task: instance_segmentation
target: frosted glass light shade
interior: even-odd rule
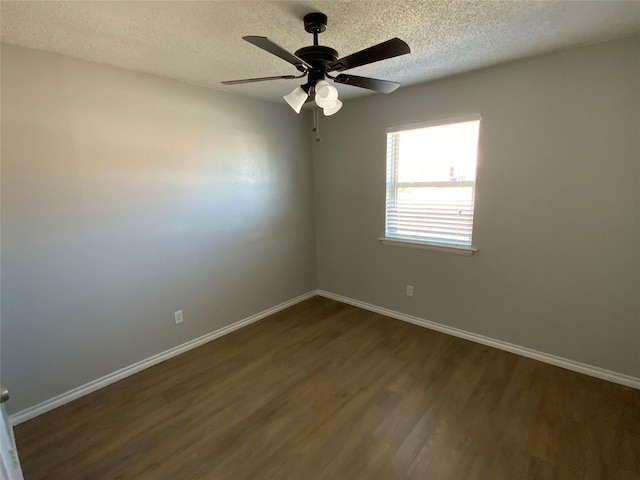
[[[338,92],[336,88],[332,86],[325,80],[321,80],[316,83],[315,90],[315,101],[318,106],[322,108],[329,108],[335,103],[338,98]]]
[[[296,113],[300,113],[302,107],[306,101],[308,97],[308,93],[304,91],[301,87],[296,87],[292,92],[287,95],[283,97],[286,101]]]
[[[332,115],[337,112],[342,108],[343,104],[339,99],[336,99],[334,103],[330,106],[322,109],[325,116],[329,116]]]

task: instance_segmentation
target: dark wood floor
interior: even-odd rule
[[[317,297],[128,378],[16,427],[16,436],[26,479],[219,479],[224,480],[257,479],[368,479],[490,479],[640,479],[640,392],[422,328],[322,298]]]

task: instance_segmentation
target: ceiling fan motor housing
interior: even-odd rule
[[[316,73],[312,77],[325,78],[320,74],[329,70],[330,66],[338,59],[338,52],[330,47],[320,46],[318,43],[318,34],[325,31],[327,26],[327,16],[319,12],[312,12],[303,17],[305,31],[314,35],[314,42],[313,46],[304,47],[296,51],[295,55],[303,60],[312,67],[311,73]],[[314,78],[309,78],[312,82]]]
[[[330,65],[334,63],[338,58],[338,52],[330,47],[315,45],[313,46],[303,47],[295,52],[295,55],[305,61],[315,69],[325,71],[329,69]]]

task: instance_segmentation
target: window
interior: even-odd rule
[[[459,248],[471,250],[473,227],[475,185],[480,115],[460,117],[387,129],[386,227],[384,240],[394,239],[416,244],[429,244],[444,247]]]

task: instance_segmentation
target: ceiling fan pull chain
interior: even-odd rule
[[[315,132],[316,136],[315,142],[320,142],[319,120],[319,109],[320,108],[316,107],[313,110],[313,127],[312,131]]]

